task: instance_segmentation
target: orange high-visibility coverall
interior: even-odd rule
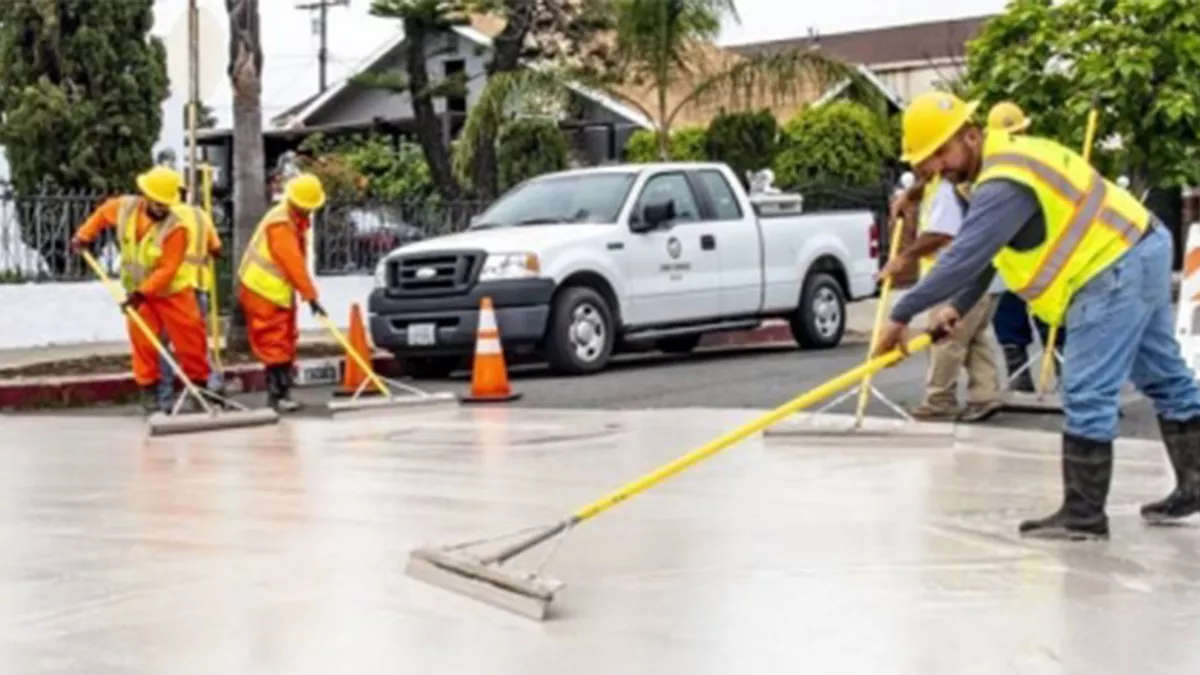
[[[180,230],[169,234],[162,244],[162,254],[153,270],[137,289],[147,298],[136,310],[156,336],[165,331],[175,351],[175,358],[190,381],[203,384],[208,380],[210,369],[208,361],[205,326],[193,288],[166,295],[166,290],[175,276],[187,253],[187,232]],[[153,386],[160,378],[159,355],[152,343],[132,320],[127,318],[127,327],[132,347],[132,368],[135,381],[140,387]],[[85,243],[92,243],[106,228],[118,226],[121,197],[115,197],[106,201],[94,211],[76,233],[76,238]],[[142,239],[156,225],[145,212],[145,203],[141,202],[134,215],[138,240]]]
[[[256,357],[266,366],[291,364],[296,359],[299,336],[295,301],[288,307],[279,306],[239,283],[238,295],[246,320],[250,345]],[[317,299],[317,292],[307,268],[307,253],[306,234],[311,225],[309,219],[289,209],[288,215],[295,229],[290,228],[284,223],[269,224],[265,233],[273,262],[280,268],[289,283],[305,303]]]

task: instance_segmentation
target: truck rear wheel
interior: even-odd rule
[[[790,329],[794,338],[801,347],[808,349],[827,349],[837,346],[841,341],[846,325],[846,300],[842,287],[834,277],[825,273],[813,273],[806,278],[801,295],[800,304],[789,320]]]
[[[615,328],[611,309],[599,293],[589,287],[577,286],[564,289],[556,295],[552,306],[545,344],[546,359],[555,373],[578,375],[598,372],[606,366],[611,356],[615,335]]]

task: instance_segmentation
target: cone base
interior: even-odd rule
[[[483,396],[467,395],[463,395],[459,396],[460,403],[499,403],[515,401],[521,398],[523,394],[518,392],[513,392],[506,395],[487,395]]]

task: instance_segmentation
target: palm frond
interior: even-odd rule
[[[702,107],[718,104],[730,109],[748,109],[756,106],[775,105],[790,101],[802,102],[814,93],[823,91],[833,84],[847,78],[856,79],[861,77],[855,70],[843,63],[812,50],[798,49],[740,59],[715,73],[709,74],[695,84],[691,91],[678,102],[663,121],[667,128],[681,111],[691,106]]]

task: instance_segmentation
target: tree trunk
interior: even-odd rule
[[[487,73],[489,78],[499,73],[516,71],[519,67],[522,48],[533,22],[536,5],[526,0],[506,0],[507,20],[504,28],[493,40],[494,49],[493,56],[487,67]],[[499,130],[490,124],[480,130],[474,150],[471,177],[474,198],[484,202],[491,202],[499,193],[498,176],[498,159],[496,151],[496,137]]]
[[[262,131],[261,80],[263,61],[260,38],[258,0],[226,0],[230,21],[230,58],[229,75],[233,91],[233,234],[232,269],[236,270],[238,261],[247,247],[259,220],[267,208],[265,154]],[[230,303],[235,308],[229,338],[230,349],[242,350],[248,347],[244,319],[235,302]]]
[[[430,83],[426,63],[427,27],[420,21],[406,18],[404,22],[406,67],[409,91],[413,109],[417,136],[437,190],[446,201],[453,202],[461,199],[461,188],[454,176],[448,146],[443,135],[442,120],[438,117],[429,89]]]

